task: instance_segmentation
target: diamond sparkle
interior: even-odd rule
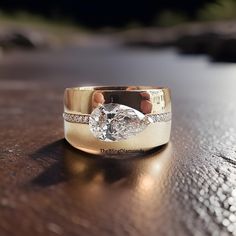
[[[91,114],[89,118],[89,126],[91,131],[96,138],[103,141],[115,141],[124,140],[144,130],[148,124],[144,114],[134,109],[127,106],[113,103],[109,103],[101,106],[95,109]]]

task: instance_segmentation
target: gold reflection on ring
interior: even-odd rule
[[[162,147],[153,153],[147,154],[144,158],[143,156],[131,157],[124,159],[116,159],[99,157],[79,151],[67,145],[65,152],[65,166],[69,181],[71,184],[74,195],[80,198],[86,193],[86,200],[88,197],[88,191],[90,200],[98,197],[99,194],[104,194],[111,187],[120,190],[128,188],[128,189],[136,192],[142,198],[148,198],[149,193],[158,185],[165,180],[171,158],[172,150],[171,143],[168,144]]]

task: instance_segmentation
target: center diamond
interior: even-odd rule
[[[138,111],[127,106],[113,103],[102,105],[94,110],[91,114],[89,119],[89,123],[90,129],[94,136],[98,139],[104,141],[117,141],[126,139],[144,130],[147,125],[144,121],[145,115]]]

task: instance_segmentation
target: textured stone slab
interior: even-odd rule
[[[197,235],[231,235],[235,230],[235,222],[236,156],[235,152],[236,130],[235,66],[210,64],[203,59],[180,58],[175,55],[161,52],[112,49],[72,49],[55,51],[51,54],[46,52],[37,53],[12,54],[0,60],[0,225],[0,235],[7,236],[44,235],[90,235],[95,236],[146,235],[178,235],[182,236]],[[99,158],[76,151],[63,141],[62,96],[64,87],[78,85],[78,81],[82,83],[126,83],[132,84],[139,83],[168,85],[172,89],[173,105],[173,122],[171,144],[145,157],[133,158],[122,160]],[[105,81],[101,78],[110,78],[115,79]]]

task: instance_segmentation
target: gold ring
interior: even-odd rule
[[[86,87],[66,88],[64,95],[64,111],[63,115],[64,119],[65,138],[70,144],[76,148],[89,153],[98,154],[102,155],[143,153],[149,150],[162,145],[168,143],[170,138],[171,124],[171,104],[170,91],[168,88],[136,86],[124,86],[122,87]]]

